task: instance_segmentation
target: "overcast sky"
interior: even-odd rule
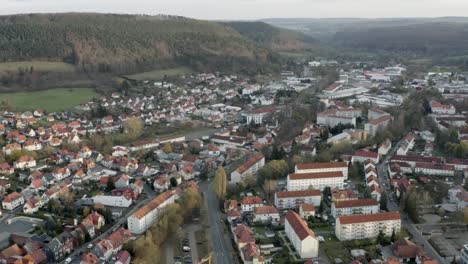
[[[386,17],[429,17],[452,16],[468,16],[468,0],[341,0],[0,0],[0,14],[34,13],[41,12],[90,12],[113,13],[150,14],[165,14],[178,15],[202,19],[228,19],[232,20],[239,19],[246,20],[264,18],[301,18],[305,17],[318,18],[341,17],[363,17],[367,18]]]

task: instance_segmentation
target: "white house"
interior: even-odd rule
[[[25,202],[23,195],[17,192],[14,192],[6,196],[2,202],[2,208],[6,210],[13,210],[20,206],[24,204]]]
[[[280,216],[278,210],[273,206],[261,206],[254,208],[253,214],[254,218],[253,221],[255,222],[270,223],[278,223],[280,219]]]
[[[357,199],[359,200],[337,201],[332,203],[331,212],[332,216],[335,218],[342,216],[352,215],[359,214],[371,214],[379,212],[379,203],[374,199]]]
[[[421,173],[426,175],[443,176],[454,176],[455,172],[455,169],[453,165],[440,164],[422,163],[416,163],[414,170],[415,173]]]
[[[256,196],[244,196],[241,202],[241,211],[244,212],[252,212],[257,207],[263,206],[263,201],[260,197]]]
[[[319,207],[322,199],[320,190],[311,190],[307,189],[309,190],[289,191],[276,192],[274,197],[275,201],[275,206],[279,209],[287,209],[296,208],[303,204],[312,204],[317,207]]]
[[[257,154],[251,158],[245,163],[237,169],[231,173],[230,182],[232,184],[240,183],[242,180],[251,175],[256,175],[256,174],[265,164],[265,157],[260,153],[258,154]]]
[[[17,169],[24,169],[31,168],[36,166],[36,161],[34,158],[27,156],[21,156],[18,160],[14,162],[14,167]]]
[[[400,212],[385,212],[381,213],[362,215],[357,215],[341,216],[336,219],[335,232],[336,237],[341,241],[348,240],[363,239],[374,238],[378,236],[381,231],[386,237],[391,237],[393,233],[398,234],[401,228]]]
[[[310,258],[314,258],[318,256],[319,248],[319,243],[317,239],[312,231],[307,224],[298,214],[293,211],[289,211],[286,215],[285,220],[285,232],[287,236],[291,242],[299,256],[303,259]]]

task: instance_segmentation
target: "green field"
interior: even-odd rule
[[[190,69],[186,67],[176,67],[178,68],[165,69],[161,70],[157,70],[140,73],[126,76],[129,77],[127,78],[138,80],[159,80],[163,78],[165,76],[174,76],[191,74],[193,71]]]
[[[0,94],[0,102],[6,100],[14,109],[19,111],[32,110],[41,108],[51,112],[69,109],[80,104],[88,101],[94,97],[98,96],[94,89],[88,88],[61,88],[57,89],[53,89],[41,91]]]
[[[37,61],[20,61],[18,62],[6,62],[0,63],[0,74],[9,71],[17,72],[18,68],[23,68],[30,69],[31,65],[35,71],[43,71],[66,72],[72,72],[76,70],[74,65],[62,62]]]

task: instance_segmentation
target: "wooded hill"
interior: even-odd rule
[[[68,13],[64,14],[39,14],[0,16],[0,62],[32,60],[62,61],[76,65],[79,71],[109,73],[131,73],[151,69],[184,65],[198,70],[215,69],[254,71],[275,68],[279,59],[274,49],[300,48],[302,40],[290,31],[282,35],[285,30],[277,29],[267,25],[268,31],[262,32],[261,37],[254,37],[254,32],[246,32],[244,23],[241,27],[223,23],[204,21],[172,16],[148,16],[78,13]],[[293,35],[293,40],[288,39]]]

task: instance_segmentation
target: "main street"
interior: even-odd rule
[[[212,250],[214,259],[216,264],[232,264],[236,263],[233,259],[233,250],[230,242],[230,238],[224,232],[224,224],[220,210],[218,197],[217,198],[213,188],[213,182],[209,183],[203,182],[200,186],[204,193],[205,202],[207,210],[209,223],[210,228],[208,229],[211,235]]]
[[[395,199],[392,198],[392,194],[390,186],[390,178],[388,174],[387,168],[388,163],[391,158],[396,152],[403,142],[399,141],[389,152],[386,156],[376,167],[381,185],[382,191],[386,193],[388,198],[387,201],[387,206],[390,211],[400,211],[400,208]],[[431,258],[438,260],[441,264],[448,263],[445,259],[441,257],[428,241],[425,239],[405,212],[401,212],[401,217],[402,227],[406,228],[412,236],[414,241],[418,244],[423,246],[424,250],[428,253]]]

